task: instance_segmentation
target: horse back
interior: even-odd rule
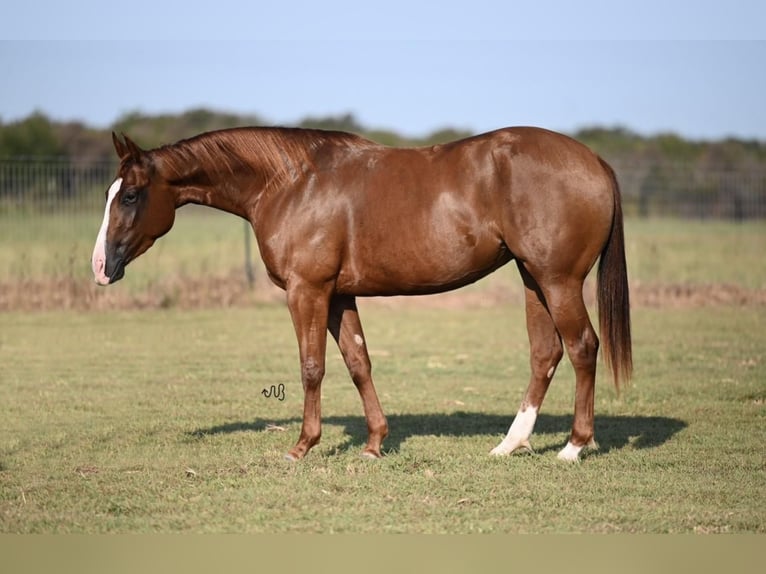
[[[430,293],[456,288],[479,279],[514,258],[546,257],[580,232],[577,225],[589,225],[584,214],[595,211],[604,219],[611,217],[611,202],[600,212],[592,204],[601,202],[605,187],[601,181],[603,170],[597,157],[583,145],[563,135],[535,128],[509,128],[442,145],[407,149],[371,145],[358,149],[325,149],[302,179],[275,199],[271,220],[254,225],[264,260],[278,283],[283,283],[294,269],[316,274],[312,280],[335,281],[337,291],[360,295],[382,295]],[[595,247],[603,238],[591,241]]]

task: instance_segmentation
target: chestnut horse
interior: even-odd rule
[[[430,294],[454,289],[476,281],[514,259],[524,284],[531,367],[529,386],[505,438],[490,453],[503,456],[519,449],[530,449],[529,438],[553,375],[565,348],[576,373],[574,417],[570,438],[558,457],[577,461],[583,447],[594,446],[594,386],[599,343],[583,300],[583,282],[599,257],[597,297],[603,355],[617,386],[632,370],[629,305],[620,192],[615,175],[607,163],[579,142],[560,134],[537,128],[521,127],[504,129],[442,145],[412,149],[389,148],[348,133],[282,128],[240,128],[211,132],[146,152],[126,137],[112,137],[120,162],[116,178],[107,191],[104,216],[91,260],[96,282],[104,286],[123,278],[125,267],[172,228],[176,208],[188,203],[208,205],[237,215],[251,222],[269,278],[285,291],[298,342],[304,398],[303,421],[299,439],[286,457],[299,460],[321,439],[320,386],[324,375],[327,331],[334,337],[362,401],[368,429],[364,456],[379,457],[388,428],[371,376],[371,366],[355,297]]]

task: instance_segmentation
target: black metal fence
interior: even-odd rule
[[[745,171],[703,170],[695,166],[653,163],[644,165],[614,165],[621,185],[625,212],[629,216],[648,217],[652,216],[700,219],[723,219],[739,221],[755,219],[766,219],[766,169],[760,166]],[[55,214],[96,213],[103,209],[104,194],[116,171],[115,162],[85,160],[34,158],[0,159],[0,217],[20,213],[32,214],[39,213]]]
[[[19,212],[32,213],[80,212],[97,211],[103,209],[104,194],[116,171],[116,163],[106,161],[36,158],[20,158],[0,159],[0,215]]]
[[[706,170],[691,165],[654,163],[645,165],[614,165],[622,190],[625,214],[643,217],[655,216],[694,219],[719,219],[741,221],[766,218],[766,168],[759,166],[749,170]]]

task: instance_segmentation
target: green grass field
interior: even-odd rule
[[[766,289],[766,267],[762,259],[766,244],[766,226],[763,221],[740,223],[713,221],[685,221],[673,219],[627,219],[626,224],[626,252],[631,280],[644,283],[730,283],[749,288]],[[244,250],[244,229],[242,220],[234,216],[195,206],[188,206],[179,210],[174,228],[126,271],[129,281],[114,288],[136,291],[167,276],[224,275],[243,266]],[[10,280],[67,276],[88,281],[91,277],[90,257],[102,215],[94,213],[88,215],[20,217],[9,215],[0,218],[0,279]],[[506,274],[504,269],[487,279],[491,284]],[[516,273],[512,270],[510,282],[518,283]]]
[[[281,303],[259,303],[257,298],[238,308],[183,309],[170,299],[166,309],[110,310],[108,297],[92,311],[0,311],[0,533],[186,532],[672,532],[709,533],[766,531],[766,353],[766,306],[760,303],[665,306],[662,299],[633,308],[635,374],[633,384],[618,396],[605,376],[597,382],[596,436],[601,448],[573,466],[555,459],[566,440],[572,417],[573,373],[565,359],[558,371],[532,438],[536,453],[497,459],[487,455],[506,433],[528,380],[528,350],[522,305],[500,300],[497,305],[431,306],[420,298],[406,305],[377,301],[360,301],[378,389],[391,429],[382,460],[372,462],[359,458],[366,432],[359,399],[334,346],[328,350],[328,372],[323,388],[323,442],[297,465],[281,458],[298,437],[302,399],[296,345],[287,310]],[[637,294],[644,285],[696,286],[702,294],[727,284],[756,294],[766,289],[766,227],[761,223],[682,222],[671,220],[627,220],[626,233],[630,279]],[[55,296],[63,276],[75,299],[91,288],[90,251],[100,219],[92,217],[0,219],[0,289],[13,289],[42,301]],[[171,233],[128,269],[123,282],[101,293],[139,293],[201,276],[230,278],[242,266],[243,223],[234,217],[185,208]],[[510,266],[465,290],[493,302],[498,291],[520,290],[516,271]],[[263,396],[262,391],[282,383],[285,401]]]
[[[295,342],[286,309],[279,304],[232,310],[0,314],[1,403],[4,409],[0,447],[0,529],[4,532],[553,532],[762,532],[766,531],[764,447],[766,440],[766,338],[764,309],[640,310],[634,313],[636,379],[619,397],[605,378],[598,382],[596,433],[601,448],[573,466],[555,459],[571,425],[573,374],[563,363],[551,388],[532,441],[537,453],[496,459],[487,455],[507,430],[527,380],[527,344],[522,311],[516,307],[471,310],[405,309],[395,312],[370,302],[362,306],[378,389],[391,426],[384,460],[369,462],[358,457],[366,436],[360,402],[335,348],[328,352],[328,374],[323,388],[324,430],[322,442],[299,464],[281,459],[298,435],[302,400]],[[284,383],[285,401],[264,397],[262,389]]]

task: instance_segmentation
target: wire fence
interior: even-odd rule
[[[630,216],[651,217],[676,217],[698,219],[725,219],[739,221],[755,219],[766,219],[766,168],[759,166],[747,171],[706,170],[690,165],[653,163],[644,164],[614,165],[621,186],[625,213]],[[103,208],[104,194],[116,171],[115,162],[86,160],[31,158],[0,159],[0,218],[22,214],[57,214],[64,218],[69,216],[100,212]]]
[[[263,267],[253,247],[253,234],[249,224],[229,214],[196,206],[183,208],[176,219],[173,233],[156,246],[132,273],[128,292],[95,290],[90,269],[90,255],[102,217],[106,191],[116,174],[115,162],[20,158],[0,160],[0,309],[77,308],[114,305],[124,296],[126,306],[162,306],[199,301],[227,302],[240,299],[269,286]],[[635,221],[671,218],[671,227],[682,221],[711,221],[711,229],[721,227],[713,222],[734,222],[727,225],[751,229],[766,221],[766,172],[756,169],[748,171],[704,171],[691,166],[654,164],[648,165],[614,165],[622,190],[625,216]]]
[[[766,168],[759,166],[749,170],[703,169],[697,166],[672,163],[646,163],[648,164],[614,165],[621,186],[624,210],[627,215],[643,217],[674,217],[699,220],[712,219],[739,221],[766,219]]]
[[[62,214],[96,212],[103,209],[104,193],[116,171],[115,162],[64,159],[30,158],[0,159],[0,215],[44,213],[57,213]]]

